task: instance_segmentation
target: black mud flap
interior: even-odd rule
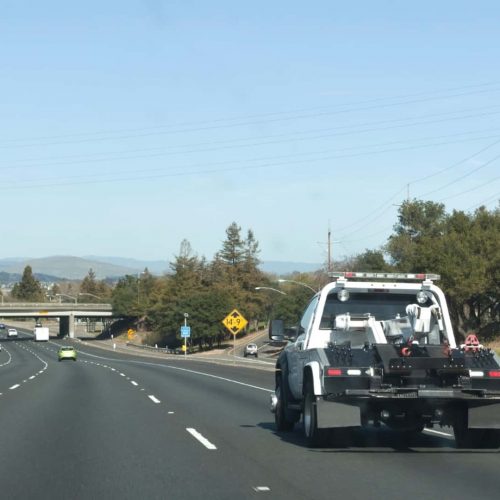
[[[472,407],[468,408],[468,428],[491,429],[500,429],[500,403],[496,403],[482,406]]]
[[[316,402],[317,410],[317,416],[318,428],[331,428],[354,427],[361,426],[361,412],[359,407],[342,403],[330,402],[320,399]]]

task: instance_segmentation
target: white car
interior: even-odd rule
[[[244,357],[250,356],[252,355],[256,357],[258,357],[258,346],[252,342],[245,347],[244,353]]]
[[[16,329],[14,328],[9,328],[7,332],[7,336],[10,338],[11,337],[18,337],[18,333]]]

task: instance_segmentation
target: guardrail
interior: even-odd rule
[[[158,352],[162,352],[168,354],[184,354],[184,352],[179,348],[172,349],[167,347],[163,348],[159,347],[146,345],[142,344],[135,344],[127,340],[126,345],[147,350]],[[188,353],[189,355],[189,350]]]

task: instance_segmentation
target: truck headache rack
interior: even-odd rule
[[[330,272],[328,274],[330,278],[369,279],[399,280],[410,281],[432,280],[436,281],[440,279],[440,274],[418,273],[389,273],[367,272]]]

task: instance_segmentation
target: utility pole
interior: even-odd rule
[[[342,243],[339,241],[333,241],[332,238],[332,233],[330,225],[330,221],[329,220],[328,227],[328,238],[326,243],[324,242],[316,242],[319,244],[323,245],[327,244],[327,269],[330,273],[333,269],[333,251],[332,247],[333,243]]]
[[[328,272],[331,272],[332,270],[331,262],[332,262],[331,242],[331,232],[330,225],[329,223],[328,230]]]

